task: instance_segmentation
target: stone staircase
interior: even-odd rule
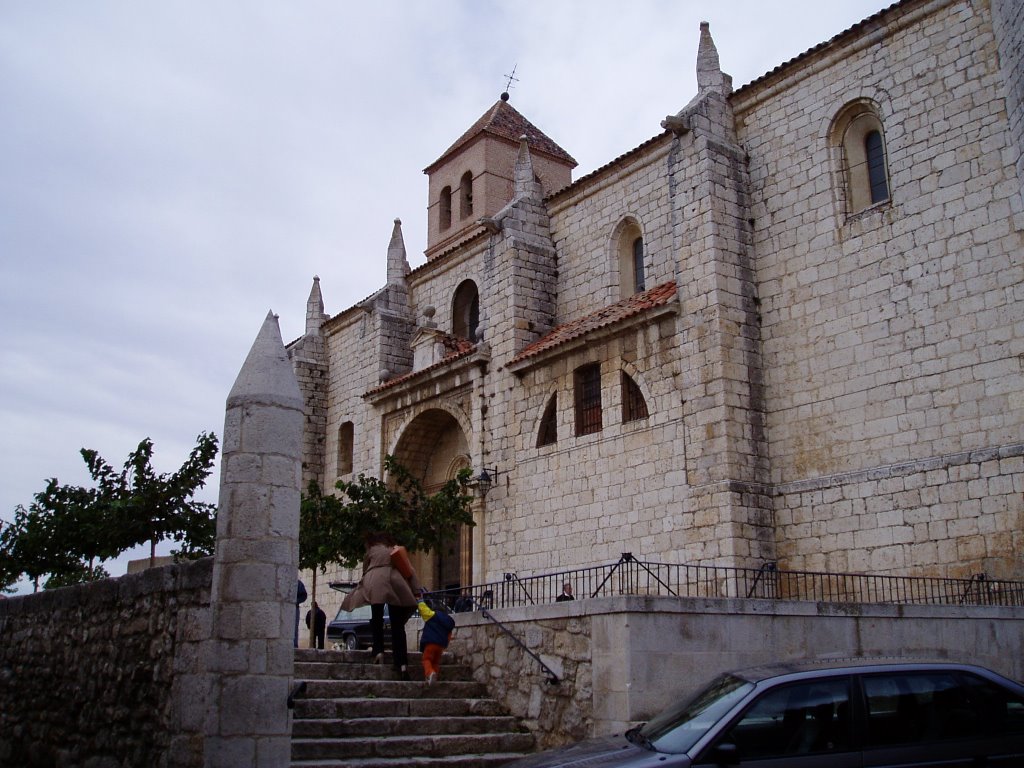
[[[295,681],[306,681],[306,690],[296,698],[292,732],[292,768],[394,768],[409,766],[458,766],[487,768],[503,765],[534,749],[534,737],[503,711],[502,705],[488,696],[486,688],[473,680],[470,667],[455,663],[447,654],[442,665],[442,679],[428,686],[424,681],[419,653],[410,653],[410,681],[399,681],[389,665],[371,665],[369,652],[295,650]]]

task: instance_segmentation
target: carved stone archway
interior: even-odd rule
[[[471,466],[468,438],[458,420],[450,413],[440,408],[432,408],[419,413],[402,431],[393,451],[395,458],[417,478],[427,493],[434,493],[448,480],[454,478],[460,469]],[[413,563],[427,589],[457,589],[472,582],[472,537],[470,529],[466,528],[456,538],[442,546],[438,551],[413,555]]]

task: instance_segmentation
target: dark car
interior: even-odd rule
[[[624,736],[589,740],[573,746],[538,754],[510,764],[508,768],[583,766],[685,768],[693,766],[742,766],[753,768],[869,768],[923,766],[962,768],[981,766],[1024,766],[1024,686],[981,667],[952,663],[847,661],[843,662],[783,664],[720,675],[696,695],[664,711],[645,725],[628,730]]]
[[[369,605],[364,605],[352,611],[338,610],[336,617],[328,625],[326,630],[327,644],[338,643],[344,648],[350,650],[357,650],[370,647],[372,643],[372,636],[370,627],[371,609]],[[384,638],[385,646],[390,646],[390,623],[386,604],[384,610]]]

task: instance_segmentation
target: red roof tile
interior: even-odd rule
[[[528,135],[530,152],[539,152],[561,160],[574,167],[578,164],[568,153],[542,132],[506,101],[500,99],[486,112],[450,147],[423,172],[428,173],[448,156],[484,132],[518,144],[522,135]]]
[[[470,354],[476,350],[477,345],[469,340],[453,336],[449,334],[442,334],[442,341],[448,353],[440,360],[423,369],[404,374],[381,384],[367,391],[364,396],[378,393],[401,383],[409,381],[429,371],[435,370]]]
[[[668,304],[676,296],[676,285],[674,281],[670,281],[607,306],[587,316],[559,326],[543,337],[524,348],[510,363],[515,363],[584,336],[592,331],[613,325],[653,308]]]

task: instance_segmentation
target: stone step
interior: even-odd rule
[[[414,757],[350,759],[336,760],[303,760],[291,762],[292,768],[432,768],[440,766],[447,768],[496,768],[523,757],[522,753],[491,753],[493,754],[457,755],[442,757]]]
[[[391,665],[378,665],[360,662],[348,662],[342,663],[327,661],[317,662],[296,662],[294,675],[296,680],[392,680],[397,679]],[[469,665],[453,663],[442,664],[441,675],[444,680],[473,681],[472,669]],[[423,676],[422,667],[418,664],[409,667],[410,676],[416,680],[422,680]]]
[[[348,699],[311,699],[301,698],[295,701],[294,719],[345,719],[371,717],[457,717],[478,716],[491,717],[505,714],[501,705],[495,700],[488,698],[468,698],[462,699],[428,698],[413,699],[401,698],[368,698],[359,697]]]
[[[295,681],[305,683],[305,689],[295,700],[292,734],[292,768],[396,768],[442,766],[470,768],[494,768],[520,758],[534,748],[535,740],[489,693],[485,685],[473,680],[473,669],[446,656],[442,663],[442,679],[428,685],[423,680],[420,653],[409,654],[409,681],[400,680],[392,667],[389,653],[383,665],[371,664],[368,652],[297,650],[295,654]]]
[[[440,681],[428,686],[423,680],[410,681],[390,680],[338,680],[307,680],[304,698],[310,699],[372,697],[383,698],[407,698],[411,699],[432,698],[483,698],[489,694],[484,684],[473,681]]]
[[[350,760],[364,758],[393,758],[449,757],[457,755],[474,755],[500,753],[522,753],[532,748],[534,742],[533,735],[526,733],[504,733],[500,734],[479,734],[395,736],[380,738],[301,739],[292,737],[292,761],[329,760]]]
[[[293,737],[309,739],[314,738],[382,737],[394,735],[408,736],[495,733],[517,733],[522,731],[515,718],[505,715],[486,716],[482,715],[427,717],[418,716],[396,717],[371,717],[335,719],[296,719],[293,724]]]

